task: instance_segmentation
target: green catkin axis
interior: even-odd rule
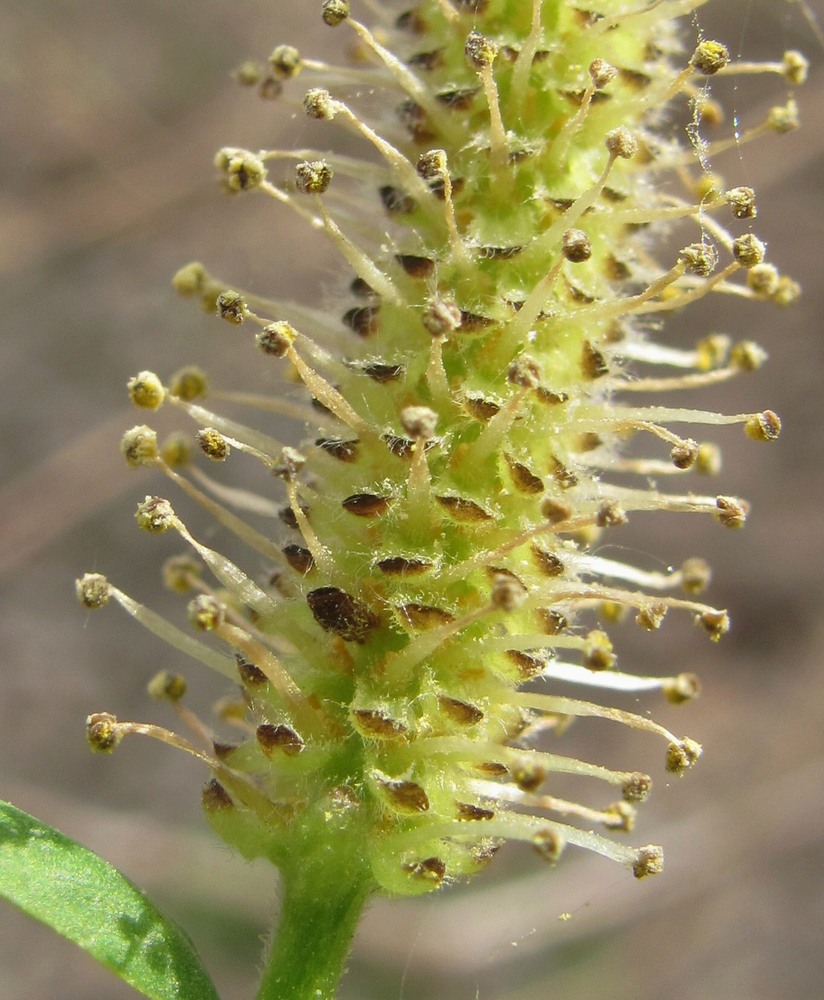
[[[284,876],[283,913],[258,996],[282,1000],[333,997],[362,904],[374,893],[414,896],[482,870],[506,839],[527,840],[551,863],[569,843],[595,850],[644,876],[661,870],[659,847],[632,848],[592,827],[628,832],[651,779],[530,748],[528,734],[586,716],[617,721],[665,738],[665,769],[680,775],[695,763],[702,748],[648,720],[610,707],[610,691],[659,691],[676,703],[698,694],[695,676],[641,677],[619,671],[609,638],[595,624],[631,612],[642,629],[658,629],[669,609],[687,611],[714,641],[730,628],[726,613],[696,600],[710,578],[706,564],[695,558],[670,575],[649,573],[595,556],[591,544],[639,511],[708,512],[728,527],[743,525],[748,507],[739,498],[656,488],[650,481],[716,470],[716,449],[675,432],[671,425],[740,423],[753,440],[774,440],[781,426],[774,413],[728,415],[671,407],[663,393],[722,381],[763,363],[761,348],[715,335],[684,351],[647,339],[663,315],[724,291],[786,304],[798,290],[764,259],[764,246],[750,230],[755,194],[707,175],[708,77],[735,69],[723,44],[705,40],[690,55],[680,26],[705,0],[589,0],[584,9],[572,0],[430,0],[412,7],[386,2],[384,21],[370,29],[355,19],[346,0],[325,0],[319,12],[359,60],[353,70],[319,63],[279,44],[265,68],[245,63],[241,81],[268,97],[306,81],[305,112],[334,129],[341,125],[363,137],[364,160],[322,152],[307,157],[224,148],[214,160],[227,193],[271,197],[326,231],[352,272],[351,299],[327,320],[229,288],[195,263],[178,272],[174,285],[233,326],[251,326],[267,364],[287,366],[305,385],[314,408],[260,400],[261,407],[314,421],[300,452],[211,410],[206,375],[176,376],[168,390],[148,371],[129,383],[134,403],[145,408],[176,404],[197,422],[199,446],[213,461],[248,453],[282,480],[284,537],[263,536],[230,505],[251,506],[203,473],[187,478],[185,445],[158,451],[150,427],[130,430],[122,448],[131,465],[156,465],[277,570],[265,585],[196,540],[163,499],[146,497],[137,522],[149,531],[177,530],[218,579],[214,589],[190,558],[167,565],[166,580],[175,591],[197,588],[189,621],[235,659],[160,620],[95,574],[78,582],[79,599],[92,608],[113,598],[147,627],[237,682],[244,703],[227,705],[224,716],[249,722],[243,741],[208,746],[204,809],[213,828],[247,857],[267,856]],[[596,807],[559,801],[543,785],[554,770],[591,780]],[[655,236],[674,223],[687,234],[681,253],[655,261]],[[126,732],[149,729],[106,716],[106,750]],[[649,458],[621,458],[624,441],[636,434],[649,443]],[[787,104],[754,132],[790,128],[794,105]],[[602,689],[593,702],[570,696],[571,685]],[[689,141],[667,122],[678,115],[691,122]],[[182,739],[153,726],[150,733],[180,746]],[[360,111],[358,93],[380,94]]]

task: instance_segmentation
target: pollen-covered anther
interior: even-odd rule
[[[426,330],[434,337],[446,336],[459,328],[462,321],[461,311],[455,303],[447,300],[436,300],[429,303],[424,309],[421,316],[421,320]]]
[[[158,410],[165,398],[166,390],[159,378],[155,373],[148,371],[142,371],[127,382],[128,391],[131,402],[138,407],[151,410]]]
[[[328,90],[321,88],[312,88],[304,95],[303,108],[308,117],[318,120],[332,121],[335,117],[339,107],[331,96]]]
[[[690,60],[690,66],[699,74],[709,76],[714,75],[727,66],[730,60],[730,54],[726,46],[719,42],[710,40],[704,40],[697,46]]]
[[[670,679],[664,684],[662,689],[668,701],[674,704],[681,704],[693,700],[699,696],[701,691],[701,684],[697,674],[686,672]]]
[[[750,417],[744,425],[745,432],[749,438],[756,441],[767,442],[777,439],[781,430],[781,421],[777,414],[770,410],[766,410]]]
[[[782,73],[789,84],[793,86],[799,86],[805,83],[808,75],[809,67],[809,60],[801,53],[795,50],[789,50],[784,53],[782,64]]]
[[[637,613],[635,621],[643,630],[652,631],[659,629],[667,612],[667,605],[660,603],[654,603],[642,606]]]
[[[117,747],[124,734],[115,716],[108,713],[94,713],[86,718],[86,730],[87,740],[91,749],[97,752],[110,753]]]
[[[154,675],[147,685],[147,692],[152,699],[178,702],[185,696],[187,685],[184,676],[163,670]]]
[[[593,85],[596,90],[602,90],[618,76],[618,69],[603,59],[598,58],[592,61],[588,68],[588,72]]]
[[[612,527],[624,525],[628,522],[628,517],[626,512],[619,502],[615,500],[608,500],[601,503],[598,508],[596,515],[596,525],[599,527]]]
[[[692,595],[697,595],[703,592],[709,584],[711,577],[711,569],[708,563],[703,559],[695,557],[685,560],[681,567],[682,586],[685,591]]]
[[[230,448],[224,436],[214,428],[209,427],[199,430],[196,435],[196,442],[203,453],[210,459],[217,462],[224,462],[229,456],[230,452]]]
[[[622,785],[622,795],[625,802],[632,803],[642,803],[648,799],[652,788],[652,780],[649,775],[640,772],[636,772],[627,776]]]
[[[225,607],[215,597],[205,594],[200,594],[191,600],[187,607],[187,614],[190,624],[199,631],[214,631],[222,625],[225,619]]]
[[[766,253],[766,248],[764,243],[752,234],[745,234],[733,240],[732,251],[735,261],[743,267],[749,269],[763,263]]]
[[[432,149],[420,155],[417,162],[416,167],[418,173],[424,180],[435,180],[444,177],[448,172],[448,163],[446,151],[442,149]]]
[[[111,587],[106,577],[97,573],[88,573],[75,581],[75,591],[78,601],[85,607],[89,609],[99,609],[107,604],[111,594]]]
[[[216,301],[216,313],[222,319],[234,325],[241,325],[245,320],[249,312],[248,307],[242,295],[234,290],[225,290],[218,295]]]
[[[692,467],[695,463],[699,454],[699,446],[697,442],[692,439],[686,439],[673,446],[670,453],[670,458],[674,466],[680,470],[686,470]]]
[[[138,504],[135,517],[140,528],[150,533],[162,533],[175,526],[176,518],[174,510],[170,502],[163,498],[148,495]]]
[[[466,56],[471,65],[478,71],[492,66],[498,54],[498,46],[490,39],[478,32],[473,30],[467,38],[464,50]]]
[[[554,830],[550,828],[546,828],[536,832],[533,836],[531,842],[535,850],[544,861],[551,865],[555,865],[559,859],[565,847],[565,842],[562,836]]]
[[[140,425],[132,428],[123,435],[120,446],[121,453],[129,466],[134,468],[153,464],[158,456],[158,445],[156,432],[151,428],[145,425]]]
[[[648,845],[639,849],[636,859],[632,866],[633,874],[636,878],[642,878],[662,873],[664,866],[664,860],[663,851],[659,846],[653,845]]]
[[[708,277],[715,269],[718,262],[718,253],[712,244],[702,242],[689,245],[681,249],[678,256],[678,260],[683,263],[688,271],[700,277]]]
[[[773,264],[763,263],[755,266],[748,270],[746,277],[747,286],[757,295],[770,296],[774,295],[779,287],[780,277],[778,270]]]
[[[633,805],[625,801],[618,801],[608,806],[604,811],[604,824],[608,829],[627,833],[631,832],[634,828],[637,815],[637,811]]]
[[[680,775],[694,766],[702,753],[702,746],[688,737],[674,742],[670,743],[667,750],[666,763],[666,771]]]
[[[776,106],[770,109],[767,121],[767,127],[777,132],[784,133],[797,129],[800,124],[798,105],[794,100],[790,100],[784,105]]]
[[[255,733],[257,742],[264,754],[271,757],[278,753],[288,757],[294,757],[300,754],[305,748],[304,740],[295,730],[284,724],[272,724],[264,723],[257,727]]]
[[[728,613],[723,611],[705,611],[696,617],[696,621],[710,637],[711,641],[716,642],[729,632],[731,625]]]
[[[175,432],[165,439],[160,449],[159,456],[163,462],[171,469],[177,469],[188,465],[191,460],[193,449],[191,439],[181,432]]]
[[[210,279],[209,273],[201,262],[191,262],[178,270],[172,278],[172,286],[179,296],[186,297],[192,297],[202,294],[206,285]]]
[[[598,630],[592,630],[587,634],[584,649],[584,665],[591,671],[603,671],[611,669],[615,665],[616,657],[610,640],[605,632]]]
[[[566,260],[572,263],[582,263],[590,259],[592,255],[592,246],[589,237],[580,229],[567,229],[562,236],[562,252]]]
[[[638,139],[629,129],[624,126],[620,126],[608,132],[605,138],[605,144],[608,151],[613,158],[617,158],[630,159],[635,156],[638,151],[639,146]]]
[[[400,412],[400,423],[406,433],[411,437],[418,440],[428,441],[434,439],[435,431],[439,418],[437,413],[428,407],[422,406],[407,406]]]
[[[191,401],[206,394],[208,387],[207,377],[203,370],[197,366],[191,365],[180,369],[171,376],[168,389],[169,394],[184,401]]]
[[[266,354],[278,358],[285,356],[289,348],[295,341],[297,337],[297,332],[288,322],[280,321],[269,324],[257,333],[255,338],[257,346]]]
[[[257,155],[247,150],[233,147],[225,147],[216,154],[214,164],[220,172],[223,186],[229,193],[237,193],[250,190],[260,186],[266,180],[267,172],[263,162]]]
[[[278,77],[284,79],[290,79],[298,74],[302,66],[299,50],[291,45],[282,44],[277,46],[270,55],[268,61],[273,73]]]
[[[738,219],[754,219],[757,215],[757,210],[754,191],[751,187],[740,186],[729,190],[725,192],[724,197],[731,210],[734,217]]]
[[[336,27],[350,16],[350,7],[349,0],[323,0],[321,17],[326,25]]]
[[[721,472],[722,462],[721,452],[718,446],[713,442],[704,442],[699,445],[698,452],[694,466],[695,471],[703,475],[712,476],[716,476]]]
[[[747,502],[739,498],[719,495],[716,499],[716,518],[724,527],[739,528],[745,524],[750,508]]]
[[[304,194],[312,194],[316,195],[323,194],[328,188],[334,175],[332,169],[327,161],[322,160],[316,161],[302,161],[295,166],[295,181],[297,190]]]
[[[184,554],[171,557],[164,562],[162,569],[163,584],[168,590],[181,594],[189,592],[200,577],[202,564],[188,554]]]
[[[498,574],[494,577],[491,595],[491,602],[493,606],[502,611],[511,612],[522,606],[528,595],[528,590],[523,584],[511,575]]]
[[[751,372],[759,370],[766,361],[768,357],[767,353],[761,346],[754,342],[745,340],[735,344],[730,353],[729,364],[733,367],[743,372]]]

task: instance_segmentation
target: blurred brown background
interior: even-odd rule
[[[229,84],[228,73],[247,55],[263,57],[281,40],[317,51],[341,39],[320,24],[315,4],[289,0],[27,0],[0,4],[0,214],[2,467],[0,797],[10,799],[104,854],[174,914],[194,936],[225,1000],[251,997],[259,941],[276,889],[267,869],[242,863],[207,833],[199,815],[200,766],[148,741],[128,740],[113,759],[93,757],[83,743],[83,721],[88,711],[110,710],[125,718],[169,720],[143,693],[147,678],[161,666],[185,670],[202,710],[223,691],[116,611],[86,616],[73,601],[73,579],[85,570],[100,570],[135,596],[162,608],[168,601],[156,585],[160,560],[177,546],[137,536],[132,517],[135,499],[166,488],[150,475],[124,471],[116,451],[121,431],[138,420],[124,402],[126,378],[147,366],[165,376],[184,363],[200,360],[224,387],[266,388],[253,347],[173,296],[168,278],[193,257],[243,287],[312,301],[337,284],[335,258],[271,204],[219,195],[210,162],[219,145],[284,146],[308,143],[309,126],[291,103],[267,104]],[[627,556],[652,569],[696,553],[711,556],[716,573],[710,599],[731,609],[735,631],[715,648],[694,630],[671,621],[652,638],[625,626],[615,636],[624,664],[651,673],[690,668],[702,674],[705,696],[687,709],[653,708],[657,717],[703,742],[706,753],[695,773],[667,787],[657,744],[610,728],[575,726],[564,749],[623,767],[650,768],[660,779],[632,840],[666,845],[667,873],[641,884],[609,862],[570,850],[556,871],[545,870],[530,851],[508,847],[485,877],[430,900],[376,904],[361,929],[343,1000],[576,1000],[608,994],[613,1000],[817,1000],[822,994],[824,760],[821,603],[824,436],[821,420],[822,200],[824,173],[824,53],[797,3],[768,0],[717,0],[699,13],[698,24],[742,58],[780,57],[785,48],[801,48],[815,65],[801,93],[803,131],[735,150],[716,164],[730,184],[751,184],[759,194],[758,234],[769,241],[771,259],[804,284],[805,299],[791,311],[724,301],[691,311],[672,328],[673,342],[717,329],[758,339],[772,354],[766,370],[695,400],[733,412],[772,406],[786,423],[782,442],[763,449],[724,432],[725,468],[719,489],[751,498],[754,515],[744,533],[726,532],[704,519],[651,517],[619,538]],[[78,1000],[135,996],[77,950],[6,906],[0,904],[0,995],[6,1000]],[[772,77],[726,87],[727,106],[747,127],[784,93]],[[208,542],[205,519],[189,516]],[[808,7],[824,23],[820,0]]]

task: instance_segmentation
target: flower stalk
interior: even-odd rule
[[[786,306],[799,290],[771,264],[752,226],[757,204],[751,188],[725,186],[708,165],[727,140],[705,138],[721,113],[708,94],[711,77],[758,70],[732,61],[721,43],[704,39],[685,55],[679,23],[707,0],[591,1],[584,10],[571,0],[426,0],[411,8],[366,4],[377,24],[356,20],[347,0],[323,0],[321,20],[346,34],[354,66],[332,66],[280,44],[264,64],[244,64],[237,78],[266,97],[283,97],[305,81],[301,110],[310,118],[358,137],[363,158],[322,150],[220,150],[214,162],[227,193],[271,199],[329,238],[351,279],[342,309],[322,311],[233,289],[195,262],[175,275],[175,288],[221,318],[232,337],[246,333],[265,363],[303,384],[304,400],[216,391],[200,368],[185,369],[166,381],[143,371],[128,383],[131,400],[145,411],[175,405],[198,426],[193,444],[176,438],[162,445],[147,424],[126,432],[121,449],[128,464],[159,471],[274,569],[265,581],[202,543],[161,496],[146,496],[136,520],[150,534],[175,531],[194,554],[166,564],[166,584],[189,597],[189,621],[203,639],[175,628],[94,573],[77,582],[81,603],[96,608],[112,600],[166,641],[235,682],[241,695],[221,710],[240,738],[228,742],[182,707],[182,685],[153,682],[152,693],[171,702],[201,749],[161,728],[91,716],[91,745],[108,752],[125,733],[141,732],[199,754],[213,773],[202,799],[210,825],[246,857],[268,857],[284,876],[283,909],[258,997],[333,997],[360,910],[370,895],[426,893],[481,870],[506,840],[529,842],[551,864],[569,843],[609,856],[641,877],[661,871],[661,848],[620,844],[652,779],[534,747],[537,732],[559,735],[577,717],[616,722],[664,740],[664,770],[683,775],[702,754],[698,742],[610,704],[610,692],[659,692],[676,704],[696,697],[699,680],[676,665],[666,677],[624,671],[603,626],[630,613],[642,630],[659,630],[668,612],[689,614],[714,642],[730,629],[727,612],[699,599],[711,575],[700,558],[664,574],[600,556],[594,546],[639,513],[710,513],[723,527],[743,526],[749,506],[738,497],[657,483],[719,472],[719,449],[680,430],[738,424],[755,443],[775,440],[781,423],[773,411],[733,414],[668,405],[666,393],[718,385],[761,366],[767,355],[758,345],[714,333],[687,349],[668,343],[662,320],[698,301],[725,294]],[[282,502],[227,486],[195,463],[197,450],[212,464],[250,458],[278,480]],[[220,411],[225,401],[299,421],[311,429],[300,450]],[[559,773],[616,786],[621,800],[572,802],[548,788]],[[743,137],[789,131],[798,121],[792,97]],[[761,70],[782,75],[790,89],[803,82],[807,62],[796,52]],[[283,522],[275,537],[249,521],[262,516]],[[665,233],[685,231],[680,251],[663,250]],[[679,113],[689,121],[686,138],[668,122]]]

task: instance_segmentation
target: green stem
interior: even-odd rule
[[[362,866],[333,863],[318,866],[314,857],[284,873],[284,894],[281,910],[256,1000],[334,1000],[355,931],[370,888],[370,882]],[[335,862],[343,861],[336,853]]]

